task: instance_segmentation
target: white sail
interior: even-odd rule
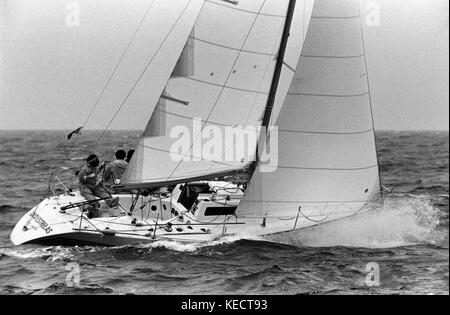
[[[279,128],[278,136],[279,154],[278,168],[273,172],[261,172],[257,169],[246,192],[244,200],[239,207],[238,212],[240,217],[266,217],[265,225],[269,226],[276,218],[291,219],[291,224],[284,221],[279,224],[279,231],[294,228],[294,220],[298,217],[301,206],[301,218],[295,227],[300,228],[307,224],[335,219],[348,215],[362,208],[379,193],[379,175],[364,48],[358,0],[316,0],[307,36],[297,69],[287,97],[275,125]]]
[[[152,0],[140,27],[130,43],[118,66],[112,79],[109,83],[101,100],[94,109],[88,127],[111,129],[126,129],[135,128],[134,124],[130,125],[131,121],[137,122],[142,121],[143,116],[147,116],[152,113],[168,79],[176,65],[185,43],[194,25],[203,4],[205,0]]]
[[[289,0],[241,0],[236,3],[220,0],[210,0],[205,2],[189,41],[179,63],[167,85],[163,95],[148,127],[154,130],[152,126],[156,121],[158,126],[164,126],[165,133],[146,133],[139,143],[135,156],[123,179],[124,184],[154,183],[197,178],[204,176],[241,170],[249,165],[254,156],[258,133],[255,128],[260,126],[273,77],[277,55],[285,23]],[[312,8],[311,0],[298,1],[293,22],[296,26],[292,31],[286,53],[286,65],[280,81],[280,91],[275,107],[280,108],[291,82],[296,65],[302,46]],[[223,140],[227,129],[234,126],[235,141],[222,141],[220,146],[201,146],[214,137]],[[174,147],[182,137],[188,137],[190,145],[177,151]],[[244,139],[256,140],[248,146],[242,147],[235,143],[242,143]],[[180,75],[183,71],[184,65],[188,65],[190,75]],[[170,132],[184,126],[185,131],[175,135]],[[199,119],[199,126],[193,126],[193,119]],[[249,126],[254,130],[238,128]],[[204,154],[206,149],[211,149],[209,154]]]
[[[310,23],[315,0],[297,0],[293,17],[292,23],[289,34],[289,41],[288,41],[282,70],[274,104],[273,107],[270,121],[270,125],[274,125],[278,118],[281,109],[286,97],[297,68],[300,56],[306,37]]]

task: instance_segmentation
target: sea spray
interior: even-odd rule
[[[83,253],[91,253],[105,249],[104,247],[84,246],[72,246],[74,247],[56,246],[41,247],[38,245],[33,245],[33,248],[25,247],[20,247],[11,249],[5,248],[0,248],[0,255],[5,255],[13,258],[26,260],[31,259],[40,259],[48,261],[69,261],[73,259],[76,255]]]
[[[163,248],[174,251],[183,252],[194,252],[202,248],[209,247],[219,246],[219,245],[235,243],[236,242],[244,239],[249,240],[261,241],[265,240],[261,237],[252,235],[244,234],[237,234],[233,235],[228,235],[221,237],[215,239],[208,242],[184,243],[179,242],[170,240],[160,240],[150,243],[145,243],[134,246],[138,248],[143,248],[151,250],[157,248]]]
[[[388,248],[423,244],[432,245],[438,245],[444,240],[444,235],[437,230],[439,223],[440,211],[432,205],[430,201],[423,197],[400,195],[392,195],[385,198],[383,208],[358,214],[354,216],[306,229],[270,237],[271,240],[299,246],[316,247],[329,247],[338,246],[372,248]]]
[[[71,248],[59,246],[51,246],[53,247],[31,248],[8,249],[6,250],[0,249],[0,253],[12,257],[20,259],[43,259],[47,261],[69,260],[73,257],[74,249],[75,248]]]

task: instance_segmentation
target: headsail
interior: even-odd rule
[[[148,185],[176,181],[187,181],[198,178],[230,173],[246,168],[254,157],[254,150],[251,144],[244,148],[236,144],[251,140],[255,148],[258,134],[256,127],[261,126],[261,120],[272,80],[289,0],[243,0],[236,3],[219,0],[208,0],[204,5],[187,45],[191,51],[183,53],[181,58],[193,59],[189,75],[180,75],[179,65],[167,85],[165,91],[170,97],[161,98],[156,110],[163,114],[153,114],[164,120],[166,134],[155,137],[153,133],[145,135],[141,140],[136,151],[136,157],[124,176],[123,181],[124,185]],[[295,28],[291,35],[292,43],[288,44],[287,59],[294,68],[303,42],[304,28]],[[202,147],[201,142],[206,143],[212,138],[217,137],[221,139],[230,128],[234,134],[234,140],[221,142],[220,147],[206,145]],[[285,67],[280,84],[286,93],[294,72]],[[296,13],[297,23],[304,24],[305,4],[300,4]],[[184,136],[188,145],[178,150],[174,147]],[[204,155],[205,147],[215,151]],[[280,105],[285,98],[281,96],[277,101]],[[195,118],[199,119],[196,126],[192,124]],[[248,126],[255,127],[254,129],[238,128]],[[174,134],[169,134],[175,130],[181,130]]]
[[[138,122],[152,113],[165,86],[176,64],[203,5],[205,0],[152,0],[145,16],[135,34],[128,44],[101,95],[101,99],[91,113],[92,117],[89,121],[89,126],[102,127],[118,129],[129,129],[135,126],[130,125],[130,121]]]
[[[306,40],[295,75],[283,107],[275,125],[279,127],[278,138],[279,164],[277,169],[270,173],[255,172],[238,211],[240,216],[295,218],[301,206],[304,214],[312,220],[321,220],[337,218],[362,208],[379,193],[379,175],[364,48],[358,0],[316,0]]]

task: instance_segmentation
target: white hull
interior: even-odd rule
[[[208,242],[226,235],[260,236],[287,233],[347,217],[353,215],[362,209],[363,204],[358,204],[351,207],[315,205],[301,211],[296,211],[283,217],[241,217],[237,214],[220,215],[208,213],[211,209],[221,211],[226,208],[232,211],[238,206],[242,196],[242,191],[230,192],[220,191],[212,197],[211,195],[200,195],[192,208],[188,211],[180,201],[181,187],[174,190],[180,189],[180,193],[174,192],[170,197],[155,199],[151,197],[139,197],[132,215],[127,214],[121,209],[109,209],[102,203],[103,214],[101,218],[88,219],[80,207],[75,207],[62,211],[65,206],[86,201],[78,192],[47,198],[29,212],[18,222],[11,235],[12,244],[19,245],[29,243],[44,243],[56,245],[86,245],[119,246],[163,240],[169,240],[186,243],[201,242]],[[133,195],[119,195],[122,209],[130,209]],[[221,185],[230,185],[225,182]]]

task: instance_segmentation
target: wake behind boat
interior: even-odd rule
[[[64,193],[48,197],[21,219],[10,236],[14,244],[37,242],[120,245],[167,239],[185,242],[200,242],[231,234],[264,235],[295,232],[308,227],[333,221],[376,207],[380,198],[380,181],[363,31],[358,0],[306,0],[301,3],[294,0],[238,1],[216,0],[154,0],[142,20],[152,31],[147,43],[151,48],[142,60],[135,60],[141,67],[129,83],[130,89],[123,96],[107,127],[124,111],[124,107],[137,88],[147,87],[145,99],[134,100],[152,110],[134,155],[116,188],[120,202],[117,208],[106,207],[104,200],[98,200],[104,209],[101,217],[89,219],[85,211],[91,204],[78,193],[66,188]],[[99,101],[121,68],[135,37],[133,36],[88,117],[92,116]],[[81,131],[81,127],[70,134],[70,138]],[[135,33],[142,35],[141,23]],[[245,181],[240,178],[242,172],[247,174]]]

